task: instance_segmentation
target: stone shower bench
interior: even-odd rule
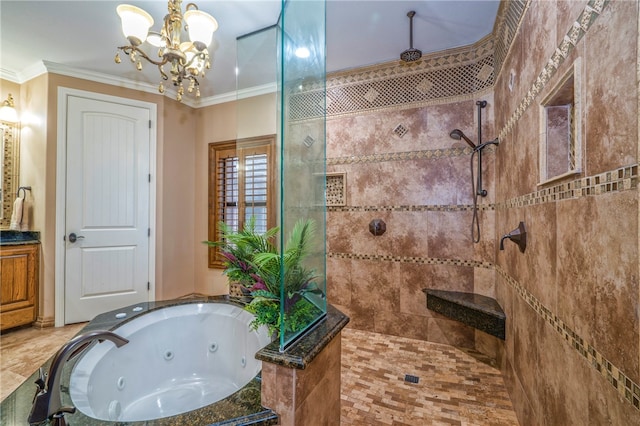
[[[505,341],[505,327],[506,317],[502,309],[496,300],[492,298],[478,294],[452,291],[429,289],[423,289],[427,297],[426,305],[428,309],[458,321],[501,339]]]

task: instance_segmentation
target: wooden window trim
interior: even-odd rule
[[[208,158],[208,170],[209,174],[208,185],[208,241],[220,241],[217,217],[221,217],[217,201],[218,197],[217,189],[218,187],[217,168],[218,159],[224,155],[228,156],[233,153],[240,159],[244,159],[247,155],[267,153],[267,229],[274,227],[276,223],[276,184],[277,180],[275,163],[275,135],[257,137],[214,143],[209,143]],[[238,185],[240,189],[238,218],[240,227],[243,226],[245,207],[243,194],[244,182],[243,160],[239,160],[239,174]],[[208,268],[220,269],[224,267],[215,247],[208,247]]]

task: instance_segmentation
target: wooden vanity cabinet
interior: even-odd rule
[[[23,325],[31,324],[36,320],[37,310],[37,299],[39,268],[39,244],[26,244],[24,245],[6,245],[0,246],[0,280],[1,284],[0,299],[0,331]]]

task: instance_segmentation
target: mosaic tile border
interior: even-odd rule
[[[499,209],[514,208],[580,198],[582,197],[600,195],[608,193],[624,191],[638,188],[638,176],[639,164],[635,164],[604,172],[597,175],[576,179],[570,182],[561,183],[499,203],[495,206]]]
[[[539,74],[534,83],[511,116],[505,125],[498,134],[498,138],[502,140],[512,131],[517,121],[521,118],[528,107],[532,105],[536,97],[540,94],[571,52],[586,33],[610,0],[590,0],[583,10],[579,17],[573,24],[566,34],[545,66]]]
[[[545,306],[512,277],[507,274],[500,266],[495,265],[495,269],[498,273],[535,312],[561,336],[574,349],[587,361],[590,366],[601,374],[607,381],[625,400],[633,405],[636,409],[640,410],[640,386],[628,377],[617,367],[608,360],[588,342],[574,331],[556,315],[549,309]]]
[[[493,36],[489,35],[475,44],[455,49],[425,55],[421,60],[415,63],[407,64],[399,60],[326,75],[326,80],[312,82],[292,88],[289,97],[289,116],[292,121],[308,120],[314,117],[331,116],[338,116],[397,107],[406,108],[410,106],[415,107],[430,103],[448,101],[462,97],[470,97],[493,87],[495,81],[494,50]]]
[[[355,156],[326,158],[326,165],[356,164],[361,163],[375,163],[391,161],[405,161],[426,159],[429,160],[435,160],[441,158],[445,158],[471,155],[472,149],[468,147],[463,148],[454,148],[398,152],[393,152]],[[495,148],[493,146],[485,148],[484,153],[495,152]]]
[[[474,210],[474,205],[399,205],[397,206],[327,206],[327,211],[330,212],[423,212],[428,211],[447,212],[470,211]],[[479,211],[496,211],[496,204],[479,204],[477,207]]]
[[[2,203],[2,219],[0,219],[0,224],[8,228],[9,226],[13,208],[13,198],[17,192],[18,184],[18,177],[17,168],[19,164],[20,151],[19,132],[18,126],[14,124],[0,121],[0,125],[3,141],[2,145],[4,148],[1,156],[4,162],[11,167],[3,167],[2,184],[0,191],[8,196],[11,201]]]
[[[366,254],[350,253],[328,252],[326,257],[337,259],[360,260],[368,260],[390,262],[408,264],[406,263],[416,264],[443,265],[476,267],[478,268],[493,269],[494,267],[493,263],[489,262],[482,262],[470,260],[435,258],[422,257],[400,256]]]
[[[509,0],[511,1],[502,2],[498,14],[494,28],[495,51],[494,55],[497,73],[498,76],[502,71],[503,64],[511,49],[513,40],[518,32],[521,24],[531,0]]]

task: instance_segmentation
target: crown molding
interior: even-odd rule
[[[22,84],[45,73],[52,73],[130,89],[155,94],[159,94],[155,85],[125,79],[102,73],[73,68],[53,62],[42,60],[28,67],[19,73],[8,69],[0,68],[0,78],[18,84]],[[187,97],[183,97],[182,103],[194,109],[238,100],[275,92],[277,88],[276,83],[263,85],[222,94],[196,100]],[[165,90],[164,96],[175,99],[177,95],[176,91],[172,89]]]

